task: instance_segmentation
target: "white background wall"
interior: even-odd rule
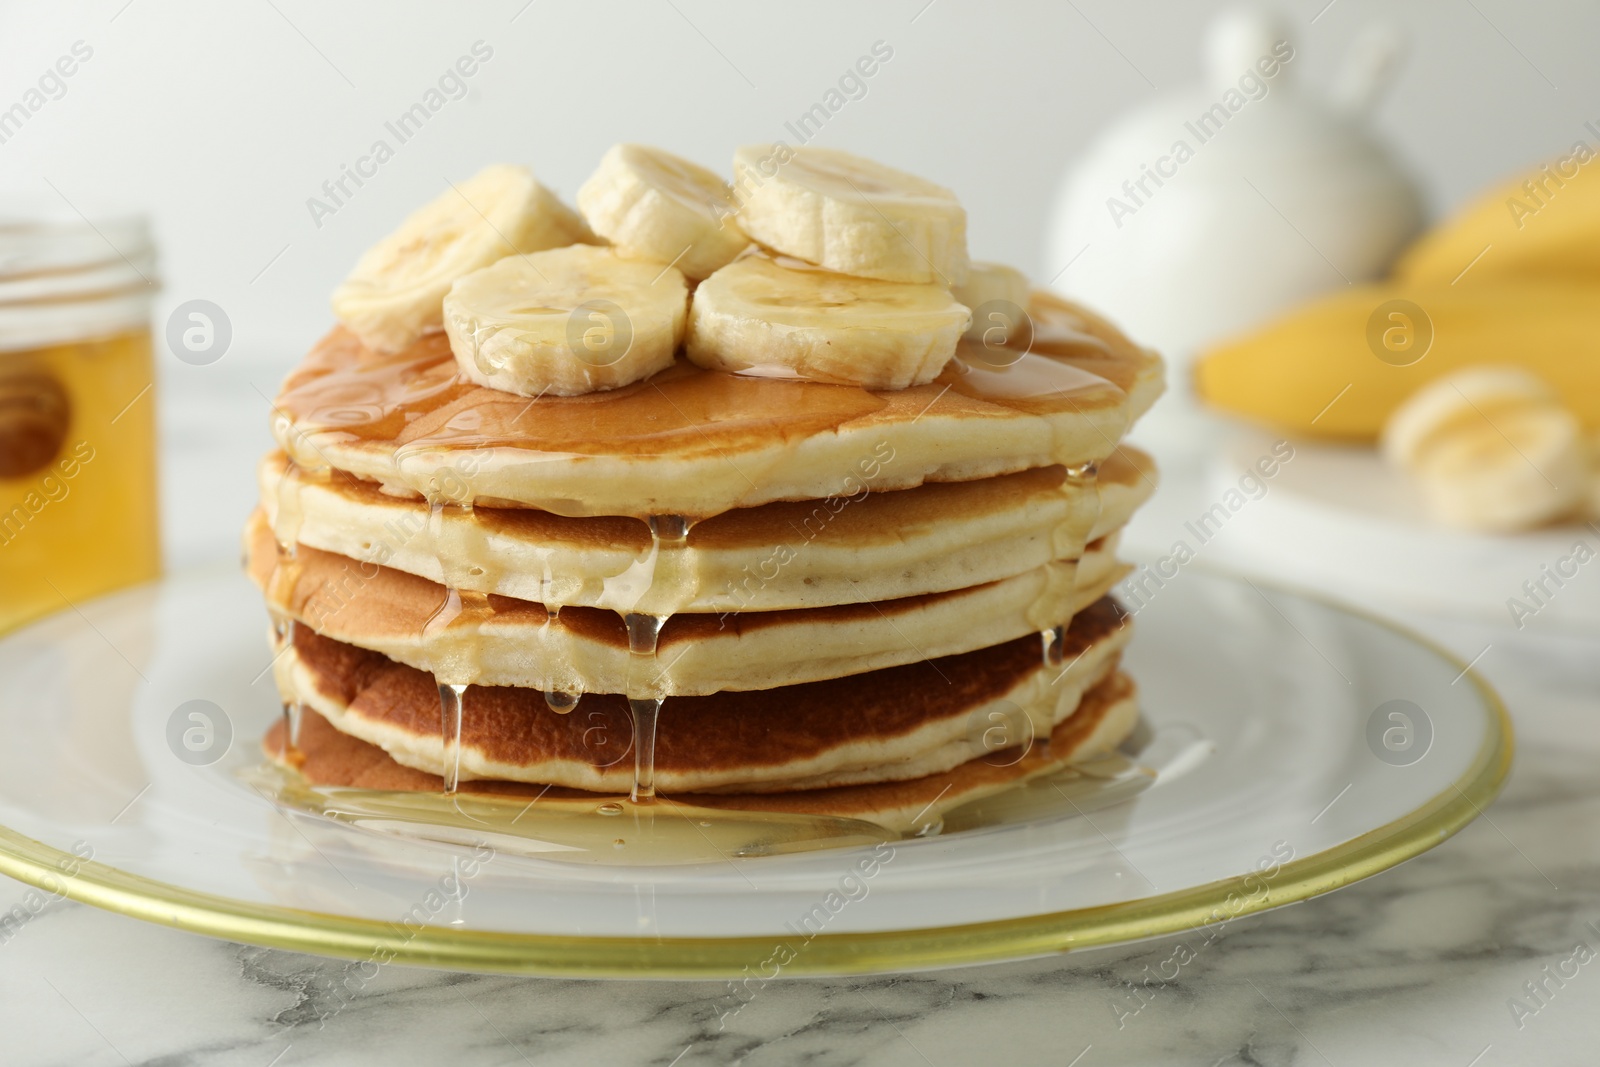
[[[524,161],[569,198],[612,141],[653,141],[722,169],[739,142],[775,139],[879,39],[895,50],[866,93],[830,120],[817,142],[859,150],[953,186],[968,207],[973,251],[1050,277],[1042,226],[1060,175],[1094,131],[1127,106],[1199,77],[1198,37],[1218,3],[1195,1],[1007,3],[991,0],[753,4],[719,0],[643,0],[639,2],[328,3],[311,0],[109,0],[105,3],[9,3],[0,8],[0,109],[14,103],[78,39],[95,50],[59,100],[52,100],[0,149],[0,190],[51,194],[46,179],[81,207],[110,200],[144,206],[156,217],[166,286],[158,313],[198,296],[223,305],[235,324],[230,361],[262,361],[261,374],[287,366],[328,323],[327,294],[359,253],[408,210],[490,161]],[[1313,0],[1280,6],[1298,48],[1295,75],[1310,85],[1331,80],[1347,45],[1372,19],[1388,18],[1409,32],[1413,52],[1378,121],[1442,209],[1505,173],[1565,148],[1600,114],[1600,6],[1586,2]],[[462,99],[445,107],[343,208],[317,228],[305,203],[479,39],[495,50]]]

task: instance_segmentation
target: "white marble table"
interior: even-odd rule
[[[353,999],[340,994],[346,963],[206,939],[64,902],[52,904],[0,947],[0,1064],[299,1064],[303,1063],[706,1064],[1115,1064],[1550,1065],[1595,1063],[1600,1032],[1600,961],[1559,972],[1580,942],[1600,952],[1600,642],[1530,630],[1517,636],[1410,618],[1468,660],[1490,645],[1478,664],[1512,708],[1519,735],[1516,766],[1502,799],[1457,837],[1402,867],[1328,896],[1237,922],[1141,1007],[1132,990],[1180,939],[1034,961],[901,976],[774,982],[720,1032],[715,1007],[722,983],[561,981],[453,974],[388,966]],[[164,399],[168,549],[175,566],[231,556],[233,532],[250,502],[249,464],[265,443],[265,404],[249,383],[270,394],[279,370],[168,368]],[[22,898],[23,886],[0,880],[0,911]]]

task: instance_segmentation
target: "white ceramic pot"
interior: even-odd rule
[[[1090,147],[1064,184],[1053,220],[1048,266],[1072,263],[1053,283],[1057,291],[1100,308],[1142,341],[1161,349],[1173,364],[1172,381],[1180,391],[1187,380],[1185,363],[1198,348],[1255,325],[1321,292],[1379,276],[1422,225],[1419,191],[1366,123],[1366,111],[1381,93],[1401,51],[1393,35],[1373,34],[1358,48],[1339,88],[1324,99],[1299,91],[1294,82],[1301,57],[1279,25],[1258,14],[1235,12],[1220,17],[1207,37],[1207,83],[1146,103],[1116,123]]]

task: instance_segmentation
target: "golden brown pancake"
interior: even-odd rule
[[[468,590],[509,596],[557,607],[576,605],[649,613],[764,611],[888,600],[973,586],[1017,575],[1054,560],[1079,558],[1086,544],[1121,528],[1154,489],[1154,462],[1139,450],[1123,446],[1101,463],[1092,483],[1081,484],[1058,465],[973,481],[925,484],[917,488],[816,501],[771,503],[724,513],[695,524],[682,547],[656,547],[647,523],[629,517],[567,517],[531,509],[441,507],[433,516],[424,502],[383,493],[376,484],[336,472],[313,477],[291,465],[281,452],[267,455],[260,466],[261,505],[281,538],[362,561],[370,561]]]
[[[303,468],[333,468],[379,483],[393,493],[484,505],[528,506],[563,515],[708,516],[774,501],[819,499],[918,486],[925,482],[970,480],[1052,465],[1076,466],[1101,460],[1162,390],[1161,360],[1102,321],[1041,294],[1040,316],[1049,320],[1031,350],[998,367],[993,354],[965,347],[932,384],[895,391],[727,374],[680,361],[649,379],[614,390],[578,396],[526,398],[480,387],[461,377],[446,338],[431,334],[397,355],[370,352],[341,327],[323,338],[289,376],[275,404],[274,434],[282,448]]]
[[[269,610],[328,635],[433,673],[453,684],[512,685],[559,692],[630,693],[636,696],[701,695],[727,690],[767,689],[840,676],[978,649],[1066,623],[1076,611],[1107,594],[1128,569],[1115,559],[1113,538],[1098,542],[1079,565],[1059,561],[1010,578],[970,588],[876,603],[724,615],[680,614],[665,620],[653,657],[633,655],[624,617],[606,609],[570,607],[553,617],[543,605],[505,597],[453,598],[444,587],[417,576],[300,546],[293,561],[278,568],[277,544],[259,516],[248,532],[250,574],[264,589]]]
[[[1064,636],[1059,656],[1046,657],[1038,638],[1027,638],[961,655],[771,691],[668,698],[661,709],[655,747],[655,779],[660,790],[670,792],[777,792],[920,778],[1050,731],[1077,710],[1082,694],[1113,674],[1130,631],[1118,606],[1107,597],[1079,614]],[[632,784],[632,720],[628,701],[616,695],[588,695],[568,714],[556,714],[536,690],[473,685],[462,695],[461,777],[544,783],[600,792],[627,792]],[[427,673],[298,627],[278,661],[278,682],[286,697],[309,706],[337,729],[380,746],[403,765],[436,774],[444,761],[438,682]]]
[[[813,816],[870,821],[898,833],[914,833],[936,823],[947,811],[1081,761],[1109,752],[1132,732],[1138,717],[1135,685],[1125,673],[1117,672],[1084,694],[1077,711],[1051,731],[1048,745],[1035,742],[1020,755],[1006,751],[970,761],[945,772],[911,780],[778,793],[658,795],[656,802],[666,810],[690,813],[697,809]],[[339,731],[314,710],[303,712],[297,749],[286,759],[284,723],[273,724],[261,745],[266,755],[319,786],[380,791],[439,792],[444,787],[440,776],[399,764],[380,747]],[[531,802],[557,804],[565,808],[596,806],[614,798],[609,794],[507,781],[470,781],[461,783],[461,792],[482,797],[499,797],[521,805]]]

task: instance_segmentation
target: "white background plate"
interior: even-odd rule
[[[1296,441],[1294,459],[1282,467],[1265,499],[1250,505],[1251,515],[1218,548],[1217,561],[1314,587],[1360,603],[1477,621],[1511,629],[1536,628],[1600,636],[1600,527],[1572,521],[1512,534],[1482,534],[1446,526],[1426,514],[1414,488],[1371,447]],[[1275,441],[1267,432],[1228,426],[1206,484],[1214,498],[1232,486]],[[1587,547],[1588,562],[1580,562],[1574,549],[1580,542]],[[1529,610],[1512,612],[1513,598]],[[1524,583],[1536,583],[1531,594]]]

